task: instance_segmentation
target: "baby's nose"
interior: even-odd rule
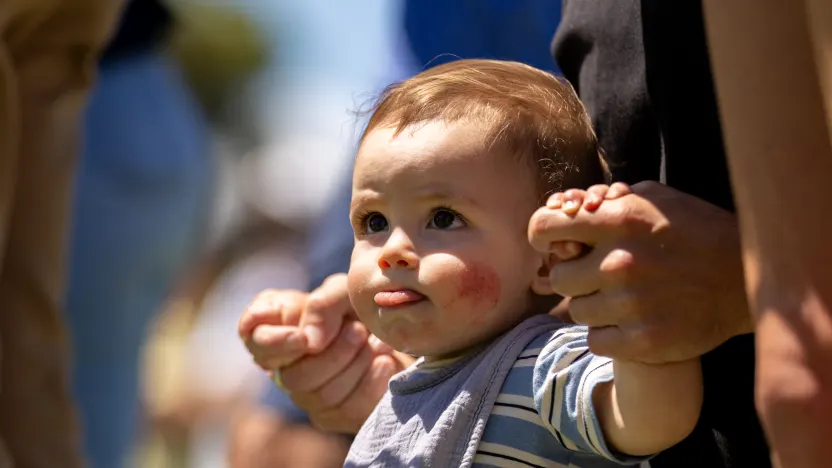
[[[395,253],[388,253],[381,256],[378,262],[379,267],[383,270],[389,269],[395,267],[414,269],[418,267],[418,257],[411,252],[399,252]]]

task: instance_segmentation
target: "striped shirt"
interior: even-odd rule
[[[569,326],[537,336],[518,357],[503,383],[488,420],[474,460],[474,467],[582,467],[615,466],[603,461],[609,460],[622,464],[637,464],[641,460],[616,454],[607,447],[595,412],[592,397],[593,390],[600,383],[613,381],[612,360],[589,353],[585,327]]]
[[[345,466],[446,466],[527,468],[532,467],[598,468],[628,466],[649,466],[645,458],[633,458],[612,452],[604,440],[592,401],[593,390],[599,383],[612,381],[612,361],[589,353],[585,327],[565,325],[549,317],[538,316],[529,319],[481,351],[458,359],[439,362],[426,362],[421,359],[391,380],[390,389],[357,436]]]

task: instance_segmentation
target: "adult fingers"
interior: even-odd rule
[[[324,350],[336,336],[344,322],[345,318],[355,316],[349,300],[347,285],[347,277],[344,273],[328,277],[321,286],[309,294],[300,323],[307,338],[310,351],[314,353]]]
[[[340,406],[356,389],[371,367],[374,357],[372,348],[366,347],[361,349],[346,369],[327,382],[319,389],[315,391],[295,395],[299,405],[309,411],[317,411],[326,410]]]
[[[569,303],[569,315],[575,323],[595,328],[618,325],[629,318],[636,312],[637,298],[628,290],[611,291],[607,289],[603,289],[588,295],[572,297]]]
[[[270,289],[259,293],[245,310],[238,323],[238,334],[244,341],[250,339],[255,328],[260,325],[297,326],[308,294],[294,290],[278,290]]]
[[[683,343],[673,341],[674,335],[662,322],[633,321],[614,326],[590,328],[587,339],[591,351],[596,354],[622,360],[659,364],[667,362],[676,362],[691,358],[691,349]]]
[[[253,356],[256,363],[265,369],[276,369],[291,364],[307,353],[306,338],[295,326],[260,325],[256,328],[247,344],[249,350]]]
[[[326,430],[353,434],[357,432],[378,403],[387,389],[389,380],[396,373],[398,368],[392,356],[382,355],[374,358],[370,369],[363,377],[357,388],[347,398],[341,405],[328,411],[314,412],[309,413],[310,419],[316,427]]]
[[[622,346],[626,341],[626,337],[621,328],[614,326],[589,328],[587,336],[587,342],[590,350],[593,354],[618,359],[628,359],[631,355],[626,353],[626,348],[623,356],[620,351],[626,347]]]
[[[372,349],[376,355],[380,355],[384,354],[391,355],[394,351],[392,347],[382,341],[374,335],[370,335],[368,339],[369,344]]]
[[[628,250],[623,248],[617,248],[610,250],[605,246],[598,246],[582,257],[572,260],[556,263],[550,270],[550,283],[554,292],[562,296],[573,297],[589,295],[605,287],[617,287],[636,275],[634,255]]]
[[[368,341],[369,334],[362,323],[354,321],[347,321],[337,337],[323,352],[306,357],[291,365],[281,369],[281,379],[285,387],[291,392],[308,392],[316,390],[345,370],[359,351],[365,347],[369,348]]]
[[[596,248],[591,250],[585,255],[577,259],[555,263],[551,268],[549,276],[550,285],[554,293],[567,297],[572,297],[588,295],[602,288],[603,284],[603,279],[600,273],[600,266],[606,253]]]

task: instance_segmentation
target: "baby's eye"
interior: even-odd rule
[[[386,230],[388,226],[388,222],[382,214],[378,213],[370,213],[365,217],[364,222],[364,227],[368,233],[377,233]]]
[[[465,222],[459,214],[449,209],[439,208],[433,212],[429,226],[431,228],[439,229],[443,230],[454,229],[465,226]]]

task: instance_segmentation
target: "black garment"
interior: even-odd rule
[[[565,0],[562,22],[553,43],[553,53],[564,75],[572,82],[588,109],[616,180],[633,183],[645,180],[660,180],[668,185],[732,211],[733,202],[708,57],[701,4],[698,0]],[[652,468],[706,467],[763,468],[770,466],[769,453],[755,410],[753,397],[754,367],[753,336],[737,337],[703,357],[705,385],[705,404],[697,428],[688,439],[657,457],[651,464]]]
[[[107,62],[128,56],[145,52],[150,50],[161,44],[167,37],[173,22],[172,14],[166,6],[159,0],[129,0],[124,12],[116,34],[104,52],[102,58],[102,62]]]

